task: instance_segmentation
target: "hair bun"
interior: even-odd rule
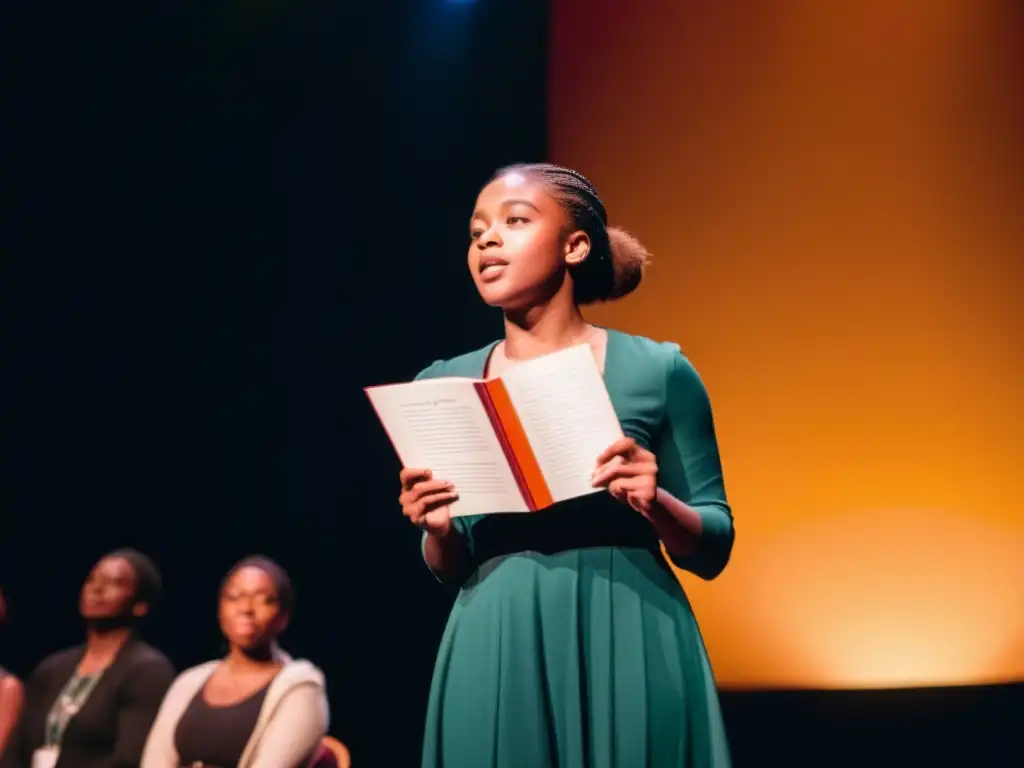
[[[607,298],[611,300],[621,298],[633,292],[641,282],[646,268],[650,262],[650,254],[640,241],[623,229],[616,227],[607,227],[613,273],[613,284]]]

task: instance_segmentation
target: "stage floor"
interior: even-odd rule
[[[857,691],[722,691],[721,698],[733,752],[735,768],[770,766],[817,766],[821,768],[840,766],[929,766],[962,766],[966,768],[987,768],[991,766],[1024,766],[1024,683],[991,686]]]

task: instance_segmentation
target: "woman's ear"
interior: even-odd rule
[[[577,266],[583,263],[589,254],[591,246],[590,238],[584,230],[577,230],[568,235],[566,239],[564,258],[566,264],[571,267]]]

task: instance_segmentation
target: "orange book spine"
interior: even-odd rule
[[[490,415],[528,507],[532,512],[553,505],[553,498],[506,388],[499,378],[478,385],[478,390]]]

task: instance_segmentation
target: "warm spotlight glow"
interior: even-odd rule
[[[526,181],[525,177],[519,172],[512,171],[503,175],[502,182],[507,188],[513,189],[522,186]]]
[[[603,4],[599,14],[585,0],[555,0],[551,45],[550,160],[577,167],[595,181],[614,223],[642,237],[654,262],[637,296],[589,311],[595,321],[679,343],[701,372],[712,397],[738,533],[732,565],[712,584],[684,575],[719,681],[725,686],[876,687],[986,683],[1024,679],[1024,386],[1024,257],[1024,222],[1018,203],[1024,196],[1024,96],[1016,67],[1024,46],[999,0],[865,0],[840,6],[808,0],[758,4],[702,3]]]
[[[958,684],[999,681],[1008,672],[1023,676],[1024,610],[1019,586],[1024,584],[1024,533],[1011,523],[990,524],[982,518],[929,511],[888,510],[829,515],[764,536],[739,559],[731,588],[748,595],[742,620],[729,623],[769,628],[759,650],[760,661],[785,672],[787,685],[845,688]],[[758,685],[760,674],[732,681]],[[714,587],[707,590],[707,599],[714,599]]]

